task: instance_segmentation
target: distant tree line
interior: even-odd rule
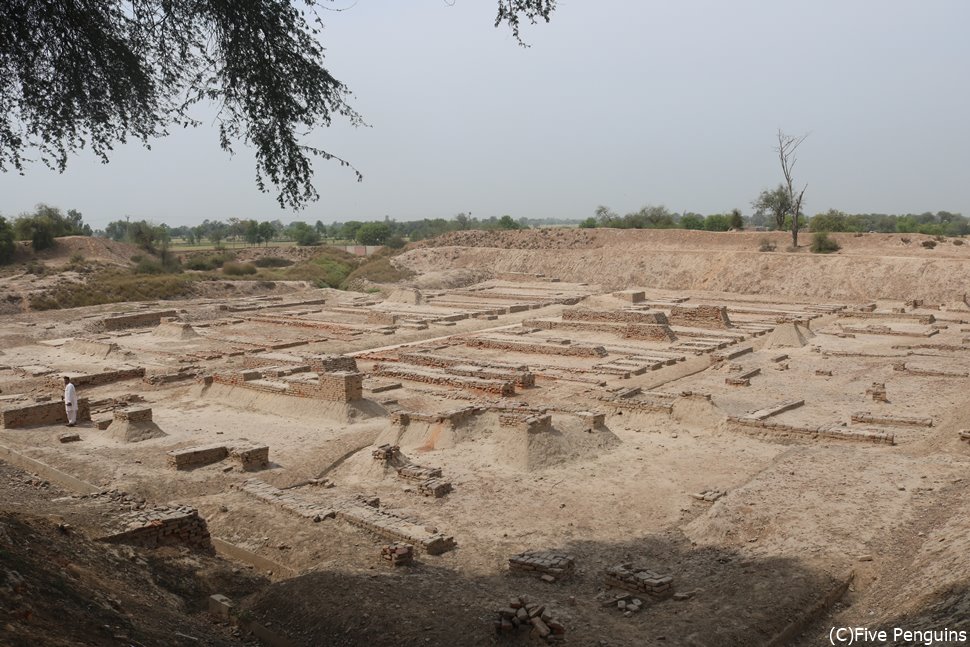
[[[64,213],[61,209],[44,204],[38,204],[33,212],[23,213],[11,222],[0,216],[0,263],[8,262],[12,259],[15,248],[15,240],[30,241],[34,250],[39,251],[52,247],[58,237],[77,235],[91,236],[92,228],[83,222],[82,214],[73,208]]]

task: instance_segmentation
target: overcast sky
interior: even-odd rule
[[[897,213],[948,210],[970,215],[970,39],[970,3],[963,0],[710,0],[702,1],[562,0],[550,23],[523,30],[531,49],[520,48],[505,28],[493,29],[495,0],[415,0],[338,2],[347,11],[324,13],[328,69],[355,92],[354,105],[371,126],[355,129],[343,123],[315,131],[308,141],[351,161],[364,175],[363,183],[335,163],[317,162],[316,185],[322,199],[300,212],[280,209],[274,197],[256,189],[253,155],[240,146],[232,159],[220,149],[214,128],[181,131],[145,149],[137,145],[119,147],[107,166],[85,153],[71,159],[63,175],[35,165],[24,176],[0,173],[0,215],[13,216],[40,202],[79,210],[95,228],[128,215],[174,226],[230,217],[334,222],[354,219],[450,217],[460,212],[489,216],[586,218],[602,203],[621,213],[660,203],[675,211],[722,212],[738,207],[747,215],[757,194],[782,180],[773,146],[778,127],[791,134],[810,134],[799,151],[796,180],[807,184],[806,211],[811,214],[833,208],[851,212]]]

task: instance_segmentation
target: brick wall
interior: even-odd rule
[[[209,445],[173,450],[167,452],[167,461],[169,466],[177,470],[185,470],[218,462],[224,459],[228,456],[228,451],[226,447],[222,445]]]
[[[614,310],[594,310],[582,308],[563,310],[562,319],[566,321],[601,321],[617,323],[633,323],[668,324],[668,319],[664,312],[656,311]]]
[[[126,314],[107,317],[99,321],[95,324],[98,329],[109,331],[112,330],[119,330],[138,327],[147,327],[156,326],[160,324],[162,317],[174,317],[178,315],[175,310],[167,310],[163,311],[154,311]]]
[[[142,379],[145,375],[146,369],[143,367],[126,367],[104,371],[99,373],[77,375],[70,374],[72,383],[77,387],[90,387],[99,386],[125,380],[134,379]],[[48,385],[52,388],[58,388],[63,387],[63,376],[59,374],[48,378]]]
[[[674,304],[671,308],[671,313],[669,319],[672,324],[689,327],[710,328],[724,329],[733,327],[727,313],[727,308],[723,306],[705,305],[687,306]]]
[[[463,339],[464,344],[471,347],[501,350],[534,354],[592,357],[603,357],[608,354],[604,347],[576,344],[565,344],[561,345],[500,340],[477,337]]]
[[[195,509],[181,506],[171,510],[136,511],[127,515],[129,529],[118,533],[100,538],[101,542],[131,545],[152,548],[171,545],[184,546],[206,550],[212,550],[211,538],[205,521],[200,517]]]
[[[16,428],[22,428],[37,425],[47,425],[67,423],[67,414],[62,400],[47,402],[9,405],[0,410],[0,427],[9,429]],[[78,398],[78,421],[91,421],[91,416],[88,398]]]
[[[136,423],[139,422],[147,422],[152,421],[152,409],[145,407],[129,407],[127,408],[114,410],[113,417],[115,421]]]
[[[480,392],[497,394],[501,396],[511,396],[515,394],[514,384],[510,381],[478,378],[444,373],[432,370],[410,369],[398,366],[386,364],[377,364],[373,370],[374,375],[392,377],[431,384],[451,386]]]

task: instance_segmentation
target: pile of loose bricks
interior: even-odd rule
[[[514,635],[528,631],[531,637],[551,644],[563,641],[565,634],[565,627],[550,614],[545,605],[529,602],[527,597],[523,596],[510,598],[509,606],[497,610],[498,617],[494,622],[495,631],[500,635]]]
[[[606,569],[604,582],[608,585],[644,594],[655,600],[661,600],[670,597],[673,593],[673,576],[659,574],[651,570],[637,568],[630,564],[620,564]]]
[[[509,568],[511,573],[537,576],[544,581],[551,583],[568,576],[574,572],[575,566],[575,558],[565,553],[554,551],[526,551],[509,558]]]
[[[383,546],[381,550],[381,560],[388,562],[393,566],[409,565],[413,563],[414,555],[414,547],[410,544],[399,542],[395,542]]]
[[[881,383],[873,382],[870,387],[864,393],[874,401],[885,402],[889,402],[885,383]]]

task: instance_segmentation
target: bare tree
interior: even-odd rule
[[[777,135],[778,139],[777,151],[785,180],[784,186],[788,199],[788,204],[791,210],[792,222],[791,227],[792,245],[797,248],[798,242],[799,221],[803,197],[807,184],[797,194],[794,186],[793,169],[797,160],[796,152],[801,143],[807,138],[808,134],[797,137],[784,134],[779,128]]]

